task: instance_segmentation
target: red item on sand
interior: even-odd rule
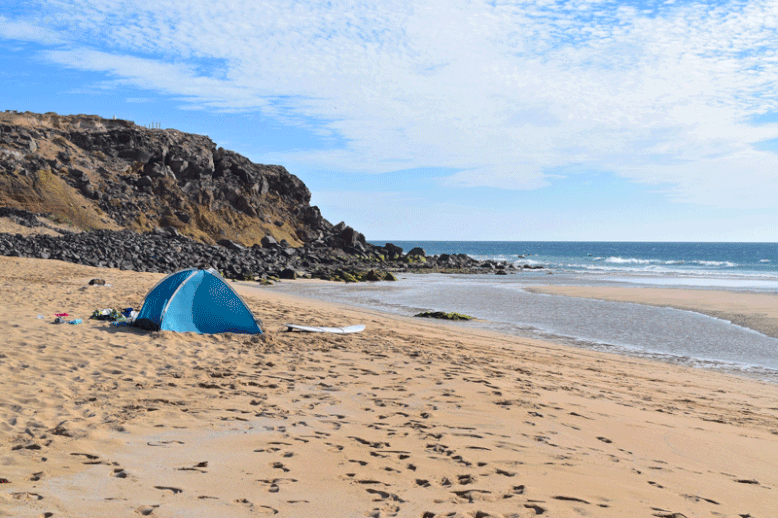
[[[54,315],[56,316],[54,317],[64,317],[71,316],[67,313],[59,313]]]
[[[11,482],[8,479],[4,478],[0,478],[0,484],[6,484]]]

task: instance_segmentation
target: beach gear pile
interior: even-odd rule
[[[81,324],[83,320],[79,319],[67,319],[71,316],[67,313],[55,313],[55,319],[53,323],[58,324],[66,323],[72,325]]]
[[[90,318],[103,321],[110,321],[113,325],[120,326],[124,326],[131,325],[135,320],[139,312],[135,311],[130,307],[122,310],[110,308],[98,309],[94,311]]]

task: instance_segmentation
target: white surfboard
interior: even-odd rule
[[[306,326],[290,324],[284,324],[288,327],[287,331],[299,330],[306,332],[331,333],[340,334],[344,334],[361,332],[365,329],[365,325],[356,325],[344,327],[324,327]]]

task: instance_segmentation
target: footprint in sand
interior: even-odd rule
[[[390,500],[396,502],[402,503],[405,501],[395,494],[380,490],[369,488],[365,490],[370,494],[375,495],[377,498],[373,501],[379,501]]]
[[[149,446],[160,447],[169,447],[172,445],[182,445],[185,443],[184,442],[176,440],[172,440],[170,441],[147,442],[148,447]]]
[[[208,466],[208,461],[204,461],[197,464],[192,467],[187,467],[177,468],[177,470],[182,471],[193,471],[201,473],[207,473],[207,471],[202,468],[207,468]]]
[[[25,492],[16,492],[10,494],[14,500],[18,500],[33,501],[42,500],[43,496],[35,493]]]
[[[179,488],[175,487],[167,486],[154,486],[154,488],[165,491],[170,491],[174,494],[178,494],[183,492],[183,490]]]
[[[719,503],[711,499],[694,495],[690,495],[682,494],[684,495],[679,495],[688,500],[690,500],[696,502],[704,501],[714,505],[720,505]]]
[[[74,456],[83,456],[87,459],[91,461],[94,461],[100,458],[98,455],[89,454],[85,453],[72,453],[69,455]]]
[[[544,514],[547,510],[544,508],[536,504],[532,503],[527,503],[529,504],[524,504],[524,507],[533,511],[534,511],[535,515],[540,515]]]
[[[120,478],[127,478],[128,474],[123,468],[115,468],[111,474],[110,475],[111,477]]]
[[[272,493],[276,493],[280,491],[280,485],[284,484],[293,483],[297,482],[297,480],[292,478],[276,478],[272,479],[261,479],[257,481],[261,483],[268,487],[268,492]]]
[[[156,507],[158,507],[159,506],[154,506],[144,505],[135,509],[135,513],[145,516],[151,515]]]
[[[466,485],[471,484],[475,482],[475,478],[471,475],[468,474],[464,475],[457,475],[458,483],[461,485]]]
[[[245,498],[235,500],[235,502],[246,506],[250,508],[253,512],[257,512],[261,514],[268,515],[273,515],[278,514],[279,511],[271,507],[263,505],[255,505],[251,502]]]
[[[589,505],[591,503],[587,501],[579,498],[566,496],[552,496],[552,498],[556,500],[573,502],[582,503]]]
[[[452,491],[458,498],[454,500],[456,501],[460,499],[464,500],[468,503],[472,503],[477,500],[490,500],[491,491],[485,490],[472,489],[470,490],[463,490]]]

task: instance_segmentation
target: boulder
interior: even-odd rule
[[[185,212],[181,211],[176,211],[175,214],[176,217],[185,224],[190,222],[191,218],[191,215]]]
[[[379,273],[374,270],[370,270],[365,276],[365,280],[373,282],[377,281],[381,281],[384,280],[384,274]]]
[[[246,250],[246,247],[240,244],[228,239],[221,239],[216,243],[228,249],[238,251],[242,251]]]
[[[288,268],[286,268],[280,272],[279,277],[281,279],[293,280],[297,278],[297,273],[294,269]]]
[[[149,187],[153,185],[153,181],[151,177],[146,175],[147,176],[143,176],[138,180],[137,185],[139,187],[145,187],[149,186]]]
[[[345,226],[341,232],[339,236],[343,241],[346,247],[355,248],[363,248],[366,243],[364,235],[356,231],[351,227]]]
[[[273,237],[269,235],[267,235],[261,239],[261,243],[262,247],[267,248],[275,248],[279,247],[277,240]]]

